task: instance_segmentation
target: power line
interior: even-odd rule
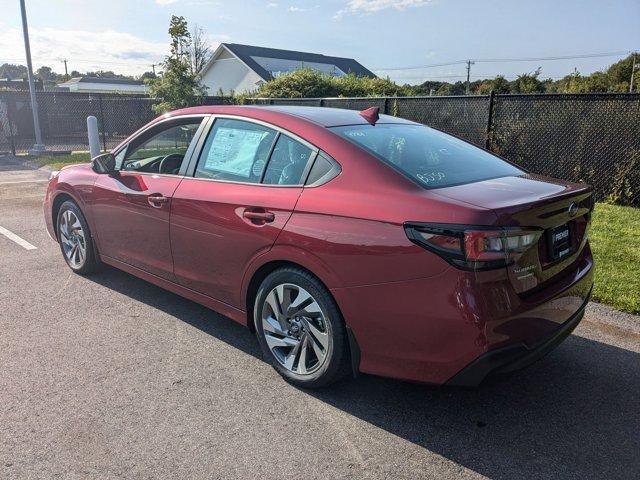
[[[568,56],[544,57],[515,58],[497,59],[478,59],[477,62],[488,63],[503,63],[527,61],[550,61],[572,59],[594,58],[599,57],[607,57],[623,55],[631,53],[631,51],[617,51],[619,52],[598,53]]]
[[[575,59],[619,56],[632,53],[632,50],[621,51],[600,53],[594,53],[574,55],[546,57],[534,57],[512,58],[499,58],[477,59],[461,60],[444,63],[422,65],[418,66],[395,67],[383,68],[374,68],[373,71],[387,71],[410,70],[427,68],[431,68],[461,64],[465,64],[469,61],[473,61],[479,63],[500,63],[535,61],[549,61]]]
[[[388,71],[403,70],[407,70],[427,68],[431,68],[444,66],[448,66],[466,63],[466,60],[461,60],[445,63],[433,64],[417,66],[400,67],[382,68],[374,68],[373,71]]]
[[[466,79],[466,74],[461,74],[459,75],[445,75],[423,76],[418,76],[398,77],[395,79],[399,82],[412,80],[435,81],[439,81],[443,79]],[[520,75],[507,75],[499,73],[497,74],[473,75],[469,76],[471,81],[482,80],[493,80],[497,77],[503,77],[507,80],[513,79],[517,79]],[[544,80],[550,79],[553,80],[559,80],[564,78],[568,75],[563,75],[561,76],[552,76],[544,77]]]
[[[99,60],[79,59],[72,59],[68,61],[71,61],[75,63],[94,64],[107,64],[111,65],[134,66],[150,66],[150,64],[148,63],[119,62]],[[21,62],[25,59],[18,58],[1,58],[0,60],[4,62]],[[42,64],[42,61],[38,62]],[[52,59],[47,59],[48,61]]]

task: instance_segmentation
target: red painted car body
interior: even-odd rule
[[[248,324],[257,282],[271,270],[286,263],[299,265],[316,275],[332,293],[350,331],[353,366],[362,372],[434,384],[478,384],[490,371],[507,371],[532,361],[564,338],[579,322],[593,283],[593,262],[586,234],[592,209],[591,190],[587,186],[531,175],[509,176],[443,188],[425,189],[359,147],[335,134],[329,126],[367,123],[355,112],[330,109],[209,106],[176,111],[151,122],[187,115],[220,116],[248,118],[265,123],[306,140],[340,164],[341,173],[324,185],[287,187],[212,181],[194,178],[188,173],[172,176],[124,172],[116,176],[96,174],[88,164],[65,168],[50,182],[44,205],[48,233],[55,239],[54,217],[62,199],[73,198],[85,214],[101,260],[212,308],[244,324]],[[547,261],[543,238],[536,244],[535,268],[518,264],[490,270],[463,270],[409,239],[404,227],[409,222],[490,227],[535,227],[546,230],[570,222],[572,234],[572,253],[560,261]],[[274,213],[274,222],[257,225],[241,215],[249,207]],[[147,196],[160,193],[171,200],[158,209],[149,205]],[[384,115],[379,122],[405,122]]]

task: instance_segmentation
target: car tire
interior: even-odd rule
[[[93,241],[89,227],[81,210],[75,202],[68,200],[63,203],[58,212],[56,223],[58,240],[64,259],[72,271],[81,275],[86,275],[97,271],[102,265],[96,254]]]
[[[264,356],[289,383],[299,387],[312,389],[326,386],[339,380],[349,373],[349,354],[346,327],[335,301],[324,285],[313,275],[302,269],[286,267],[274,271],[265,278],[258,290],[254,304],[254,323],[256,334]]]

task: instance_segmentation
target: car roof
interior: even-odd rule
[[[248,106],[221,106],[213,105],[187,108],[172,112],[168,115],[174,116],[192,114],[235,114],[251,118],[255,113],[259,116],[266,111],[286,117],[297,117],[325,127],[331,127],[349,125],[367,124],[368,122],[355,110],[324,107],[256,105]],[[415,124],[415,122],[387,115],[381,114],[378,123]]]

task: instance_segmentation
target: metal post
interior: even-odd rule
[[[629,89],[629,93],[633,93],[634,79],[634,75],[636,67],[636,52],[632,52],[632,65],[630,83]]]
[[[491,136],[492,136],[494,105],[495,94],[494,90],[490,90],[487,121],[485,139],[485,149],[490,151],[491,145]]]
[[[86,121],[87,125],[88,138],[90,153],[90,158],[94,158],[100,154],[100,145],[98,131],[98,122],[96,116],[88,116]]]
[[[467,65],[466,70],[467,68],[466,87],[466,95],[470,95],[470,75],[471,65],[475,64],[476,63],[470,60],[467,60]]]
[[[7,118],[9,130],[9,135],[12,154],[14,156],[16,155],[16,151],[14,135],[13,130],[12,118],[11,114],[12,110],[15,111],[16,107],[15,103],[15,98],[7,96],[7,102],[6,106],[7,110]],[[12,100],[13,106],[12,108],[9,103],[10,99]]]
[[[34,127],[35,137],[35,144],[32,151],[28,152],[37,155],[45,151],[45,147],[42,141],[38,116],[37,100],[35,91],[29,39],[28,29],[25,4],[24,0],[20,0],[22,23],[26,57],[28,73],[28,77],[30,96]]]
[[[384,100],[384,102],[383,113],[388,115],[389,113],[389,97],[385,97]]]
[[[106,129],[104,115],[103,107],[102,96],[101,94],[97,94],[98,96],[99,105],[101,133],[103,146],[103,151],[107,152],[106,139],[106,135],[105,131]]]

